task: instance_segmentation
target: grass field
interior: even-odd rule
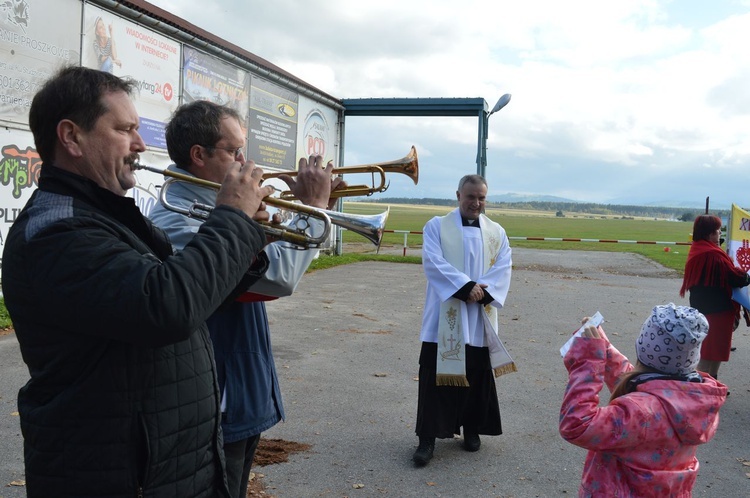
[[[693,223],[648,219],[625,219],[595,215],[587,216],[583,215],[558,217],[552,212],[490,209],[486,210],[488,216],[502,225],[510,238],[517,237],[572,238],[684,243],[689,241]],[[689,249],[688,245],[544,241],[511,240],[511,246],[518,247],[564,250],[587,250],[636,253],[641,254],[665,266],[682,272]],[[427,221],[434,216],[445,214],[453,208],[444,206],[391,205],[386,230],[406,230],[419,233]],[[344,212],[356,214],[373,214],[385,211],[385,204],[358,202],[344,202]],[[403,246],[403,233],[386,233],[383,240],[384,245]],[[421,246],[422,239],[420,234],[408,234],[407,243],[410,247]],[[344,242],[359,242],[364,240],[356,234],[344,232]]]

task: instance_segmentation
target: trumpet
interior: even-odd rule
[[[331,192],[331,197],[369,196],[379,192],[383,192],[388,189],[389,185],[386,181],[386,173],[397,173],[407,175],[417,186],[419,173],[418,166],[418,158],[416,149],[413,145],[410,151],[404,158],[386,162],[351,166],[333,169],[331,173],[339,175],[361,173],[371,173],[372,177],[371,186],[365,185],[352,185]],[[285,174],[292,177],[297,175],[296,171],[284,172],[264,173],[263,178],[264,180],[278,177]],[[295,198],[289,190],[280,193],[280,199],[291,200]],[[376,173],[380,178],[380,183],[376,186]]]
[[[265,203],[287,213],[292,212],[297,213],[298,219],[294,226],[267,222],[260,222],[267,236],[290,243],[303,249],[322,247],[328,238],[332,224],[348,229],[366,238],[379,248],[389,211],[375,215],[356,215],[316,208],[302,204],[269,196],[263,199]],[[221,184],[168,170],[157,168],[136,162],[133,167],[162,175],[167,178],[161,187],[159,197],[160,203],[167,209],[190,217],[206,220],[215,206],[195,202],[187,207],[178,206],[168,201],[167,192],[170,186],[177,182],[184,182],[215,190],[221,189]],[[318,236],[312,236],[306,233],[304,225],[309,226],[309,219],[317,219],[323,223],[323,233]]]

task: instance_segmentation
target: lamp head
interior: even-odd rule
[[[503,94],[497,102],[490,112],[490,115],[500,110],[504,107],[510,102],[511,98],[511,94]]]

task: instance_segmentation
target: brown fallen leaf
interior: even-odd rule
[[[434,486],[437,484],[434,482],[427,482],[426,484],[429,486]]]
[[[11,412],[11,416],[19,416],[19,412],[15,411],[16,412]]]
[[[360,483],[356,483],[351,486],[355,489],[360,489],[364,488],[364,484]]]
[[[26,485],[25,480],[15,480],[11,482],[10,481],[9,486],[24,486]]]

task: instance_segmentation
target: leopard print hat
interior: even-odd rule
[[[645,365],[667,374],[684,375],[693,372],[700,359],[700,346],[708,331],[708,323],[704,315],[694,308],[686,306],[677,306],[672,303],[665,305],[654,306],[651,314],[642,326],[640,334],[636,341],[636,353],[639,361]]]

